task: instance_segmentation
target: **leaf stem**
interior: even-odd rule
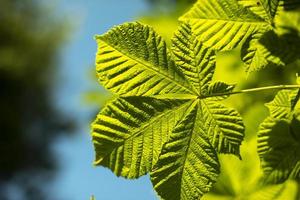
[[[290,89],[300,89],[300,85],[277,85],[273,86],[269,86],[254,88],[240,90],[236,91],[221,93],[217,93],[209,95],[206,95],[205,98],[212,97],[222,96],[226,95],[230,95],[244,93],[256,92],[260,91],[269,90],[273,90]]]

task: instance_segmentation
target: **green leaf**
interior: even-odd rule
[[[176,64],[177,64],[191,83],[192,83],[199,93],[201,95],[206,94],[210,83],[211,83],[212,77],[214,73],[216,61],[216,57],[214,51],[204,47],[196,37],[192,34],[192,30],[189,24],[183,23],[179,29],[175,34],[172,40],[172,48]]]
[[[235,199],[252,200],[299,200],[296,198],[298,190],[296,181],[287,181],[281,184],[263,184],[261,180],[262,171],[260,170],[260,166],[259,159],[257,155],[257,147],[256,138],[252,137],[250,140],[243,142],[241,153],[244,160],[240,160],[235,157],[227,155],[220,155],[219,160],[221,167],[221,172],[216,183],[211,190],[211,191],[203,196],[202,200],[231,200]]]
[[[244,41],[250,36],[255,33],[260,32],[264,32],[271,28],[271,24],[263,19],[263,18],[253,13],[248,9],[239,5],[236,0],[198,0],[196,4],[192,7],[190,11],[183,15],[179,20],[190,23],[195,33],[200,40],[207,46],[214,49],[221,50],[229,50],[234,48]]]
[[[258,152],[261,160],[261,164],[264,171],[265,179],[267,182],[276,183],[280,183],[290,178],[300,180],[300,137],[299,132],[294,132],[292,127],[289,121],[282,119],[280,120],[269,117],[261,124],[258,134]],[[300,122],[298,120],[298,126]]]
[[[280,4],[280,0],[238,0],[239,3],[244,6],[250,9],[251,11],[259,16],[261,16],[266,20],[270,21],[272,23],[273,20],[276,14],[278,7]]]
[[[242,59],[246,65],[246,71],[249,73],[263,69],[270,66],[277,66],[281,67],[289,64],[300,58],[298,51],[300,47],[300,32],[299,34],[300,17],[299,12],[287,12],[283,11],[282,7],[284,2],[279,1],[276,14],[277,15],[270,18],[272,24],[274,24],[272,30],[255,34],[248,38],[242,47],[242,51],[241,55]],[[273,5],[272,0],[268,0],[271,7]]]
[[[200,102],[201,106],[202,119],[206,130],[211,142],[216,149],[221,153],[230,153],[235,155],[240,156],[240,150],[239,148],[244,137],[244,127],[243,122],[241,117],[237,111],[231,108],[229,108],[218,102],[213,100],[205,99]]]
[[[190,10],[179,19],[190,24],[198,39],[206,46],[216,50],[223,51],[230,50],[243,43],[241,56],[246,66],[246,71],[249,73],[260,70],[269,66],[284,66],[300,58],[298,52],[300,41],[299,31],[295,27],[299,27],[299,23],[296,23],[294,29],[280,35],[278,30],[282,24],[286,27],[287,23],[282,23],[281,16],[285,16],[285,12],[281,11],[284,5],[294,5],[299,4],[292,0],[289,2],[278,0],[198,0]],[[295,21],[295,18],[288,20],[289,24]]]
[[[156,34],[152,28],[138,23],[127,23],[111,29],[108,33],[96,37],[98,44],[98,50],[96,58],[96,68],[100,83],[105,87],[114,93],[120,95],[133,96],[131,95],[146,96],[152,96],[172,93],[181,94],[198,94],[187,81],[184,76],[175,66],[167,49],[166,44],[161,37]]]
[[[214,52],[206,48],[193,34],[188,24],[183,24],[173,38],[172,53],[174,60],[169,56],[165,57],[168,51],[160,38],[150,27],[136,23],[122,25],[103,35],[98,37],[99,47],[97,58],[97,69],[100,81],[106,87],[119,96],[106,105],[98,115],[92,126],[92,133],[96,154],[95,164],[107,167],[113,171],[117,176],[122,176],[126,178],[137,178],[151,171],[152,181],[159,194],[167,199],[191,199],[201,196],[208,191],[219,173],[219,167],[217,153],[231,153],[239,156],[239,147],[244,137],[244,126],[241,118],[237,111],[222,105],[218,101],[229,95],[223,93],[232,91],[234,87],[222,82],[211,82],[215,69],[215,56]],[[176,179],[176,188],[180,188],[180,192],[169,191],[164,189],[171,187],[166,183]],[[197,164],[197,174],[191,166],[197,160],[202,163]],[[158,80],[155,87],[148,81],[152,78]],[[172,159],[180,157],[175,167]],[[136,70],[142,70],[142,75],[134,74]],[[118,59],[125,58],[126,66]],[[165,62],[153,59],[154,55]],[[152,47],[154,38],[157,43]],[[126,65],[134,61],[134,65]],[[169,66],[163,65],[168,61]],[[116,80],[114,73],[118,73]],[[186,189],[191,186],[193,190]],[[183,174],[177,174],[180,170]],[[188,181],[191,177],[194,181]],[[133,41],[140,43],[136,45]]]
[[[270,116],[265,119],[259,128],[258,135],[258,152],[261,160],[261,164],[264,171],[266,181],[273,183],[280,183],[289,178],[293,179],[300,180],[300,122],[297,118],[296,113],[299,111],[295,110],[297,102],[299,101],[299,90],[281,90],[276,96],[272,102],[266,104],[270,111]]]
[[[226,95],[218,95],[218,97],[208,101],[206,98],[221,93],[231,92],[234,87],[222,82],[211,83],[212,78],[215,70],[215,53],[204,46],[200,42],[193,34],[192,29],[189,24],[183,23],[175,35],[172,41],[173,43],[173,53],[178,67],[179,65],[185,75],[188,79],[199,91],[201,101],[200,101],[203,108],[203,118],[205,121],[207,127],[207,131],[211,138],[211,142],[218,151],[224,153],[231,153],[239,155],[239,147],[244,136],[244,128],[241,117],[235,110],[227,108],[220,104],[215,104],[213,100],[218,100],[226,98]]]
[[[247,39],[243,45],[241,51],[241,56],[242,60],[245,64],[247,74],[248,73],[252,73],[250,72],[258,71],[268,66],[268,62],[267,57],[271,57],[272,59],[272,54],[261,44],[259,42],[260,37],[262,37],[263,33],[258,33],[260,34],[255,34],[248,38]]]
[[[219,165],[217,155],[215,150],[211,145],[209,140],[205,132],[204,126],[201,121],[201,111],[199,110],[198,101],[195,101],[191,106],[182,119],[177,123],[170,136],[170,139],[166,142],[160,155],[157,163],[151,173],[151,179],[155,189],[162,198],[162,199],[183,200],[189,200],[199,199],[201,196],[209,191],[212,185],[217,179],[219,172]]]
[[[293,114],[293,110],[295,105],[299,98],[298,90],[282,90],[278,92],[274,99],[270,102],[265,104],[268,108],[270,112],[270,114],[273,118],[282,119],[289,119],[291,118]]]
[[[121,97],[112,101],[103,108],[92,125],[92,133],[96,154],[95,165],[101,165],[109,168],[118,176],[122,176],[128,178],[137,178],[147,173],[155,163],[157,159],[163,144],[166,140],[175,123],[185,111],[187,106],[189,105],[189,101],[185,100],[164,100],[147,97]]]
[[[247,39],[242,48],[241,55],[243,61],[246,65],[246,71],[249,73],[263,69],[269,66],[284,66],[288,64],[293,62],[300,57],[298,53],[298,50],[300,46],[300,38],[297,34],[293,33],[289,33],[282,35],[278,36],[274,31],[269,31],[266,33],[253,35]]]

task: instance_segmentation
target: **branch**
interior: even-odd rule
[[[241,90],[229,92],[221,93],[217,93],[209,95],[207,95],[203,98],[214,97],[228,95],[238,94],[242,93],[246,93],[262,91],[267,90],[273,90],[290,89],[300,89],[300,85],[276,85],[274,86],[270,86],[254,88]]]

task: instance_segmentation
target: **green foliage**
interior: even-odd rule
[[[294,181],[288,181],[284,183],[280,184],[270,184],[266,185],[261,183],[261,177],[262,175],[256,151],[256,138],[252,138],[252,139],[244,143],[243,144],[241,153],[244,160],[240,160],[234,157],[230,156],[220,155],[220,164],[222,167],[221,173],[218,179],[216,184],[211,191],[203,196],[203,200],[231,200],[235,199],[252,200],[279,200],[288,199],[292,200],[296,199],[297,191],[297,183]]]
[[[189,108],[186,113],[174,127],[169,139],[164,145],[158,161],[150,174],[153,185],[158,194],[164,199],[197,199],[205,193],[209,191],[212,185],[216,180],[218,176],[220,168],[216,151],[210,143],[210,139],[207,135],[205,124],[202,120],[202,116],[201,103],[199,106],[199,102],[195,101]]]
[[[300,136],[299,134],[300,126],[298,115],[300,106],[296,107],[300,95],[299,90],[290,91],[286,90],[281,90],[276,96],[272,102],[266,104],[270,111],[270,116],[266,118],[260,126],[258,134],[258,151],[262,164],[265,175],[266,182],[276,183],[280,183],[288,179],[293,179],[300,180]]]
[[[218,67],[219,71],[215,77],[216,60],[221,60],[223,65],[227,63],[224,59],[224,55],[240,53],[248,73],[261,70],[268,66],[286,66],[299,58],[300,36],[299,31],[300,13],[290,11],[299,5],[299,1],[263,0],[199,0],[192,8],[180,18],[181,24],[168,44],[151,27],[138,23],[127,23],[115,27],[103,35],[97,36],[98,50],[96,57],[96,69],[100,83],[116,96],[100,112],[92,125],[92,134],[96,155],[95,164],[109,168],[118,176],[133,179],[149,173],[154,188],[160,197],[167,200],[221,199],[278,200],[285,198],[293,199],[297,198],[300,169],[299,156],[300,109],[298,103],[300,85],[282,85],[233,91],[236,85],[224,83],[224,79],[244,83],[236,66],[226,73],[226,66]],[[228,97],[234,94],[266,90],[268,89],[286,89],[279,92],[273,101],[267,104],[270,114],[258,128],[259,124],[268,113],[259,102],[252,106],[254,97],[240,97],[228,101]],[[247,136],[240,154],[240,149],[244,136],[244,126],[240,114],[234,109],[227,107],[228,103],[237,106],[246,113]],[[271,81],[267,72],[255,77],[255,81]],[[160,24],[171,24],[172,30],[176,23],[165,17],[163,21],[154,20]],[[164,35],[169,36],[168,28],[155,25]],[[258,131],[258,143],[254,136]],[[240,65],[241,61],[235,61],[235,65]],[[283,81],[287,76],[281,76]],[[241,48],[228,52],[237,47]],[[219,154],[233,154],[233,156]],[[259,164],[261,160],[262,171]]]
[[[102,110],[93,124],[93,139],[95,144],[96,156],[95,164],[100,164],[110,168],[116,175],[131,178],[137,178],[145,174],[150,171],[157,160],[163,143],[167,140],[168,134],[170,130],[185,111],[189,104],[188,100],[165,100],[146,97],[134,96],[136,97],[120,97],[108,104]]]
[[[234,87],[221,82],[211,83],[215,67],[215,53],[206,48],[193,36],[189,25],[183,24],[173,38],[172,53],[168,53],[165,42],[150,27],[137,23],[129,23],[114,28],[103,36],[97,36],[98,50],[96,61],[99,80],[106,88],[119,95],[100,112],[92,126],[92,132],[96,153],[95,164],[110,168],[116,175],[128,178],[137,178],[151,171],[152,182],[159,195],[167,199],[192,199],[197,198],[209,191],[219,172],[217,153],[231,153],[239,156],[239,148],[244,136],[244,127],[240,116],[238,112],[219,103],[219,97],[226,97],[223,93],[231,91]],[[176,180],[177,193],[167,189],[171,180]],[[175,166],[173,159],[178,160]]]
[[[256,15],[249,10],[241,6],[234,0],[215,0],[211,1],[207,0],[199,0],[193,7],[192,9],[181,17],[180,20],[187,22],[191,24],[195,33],[205,45],[218,50],[228,50],[232,49],[238,45],[239,43],[247,38],[251,35],[258,32],[263,31],[268,28],[268,23],[264,21],[264,19]]]
[[[299,56],[296,49],[299,49],[300,40],[299,36],[292,32],[281,35],[277,35],[274,31],[267,31],[264,35],[258,34],[251,37],[247,40],[243,47],[242,52],[243,61],[245,62],[248,72],[257,71],[268,66],[284,66],[296,60]]]
[[[295,52],[295,49],[299,49],[300,39],[299,34],[292,27],[289,32],[282,35],[277,31],[280,27],[281,15],[284,15],[283,8],[284,2],[280,0],[219,0],[199,0],[190,11],[183,15],[180,20],[191,24],[194,31],[200,40],[207,46],[214,49],[223,51],[232,49],[242,44],[242,50],[241,55],[242,59],[246,65],[246,71],[249,72],[257,71],[270,65],[283,66],[292,62],[299,58],[299,55],[290,52]],[[288,4],[299,5],[297,1],[292,1]],[[290,25],[284,24],[285,29]]]
[[[97,71],[100,83],[115,94],[129,96],[135,95],[142,96],[151,96],[159,94],[163,95],[168,93],[187,94],[198,94],[189,82],[185,79],[183,74],[175,66],[174,60],[172,62],[171,56],[167,49],[166,44],[162,38],[155,33],[153,29],[138,23],[130,23],[128,24],[122,25],[111,30],[106,34],[102,36],[97,36],[98,45],[98,51],[96,60],[97,64]]]

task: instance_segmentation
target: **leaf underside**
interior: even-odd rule
[[[98,50],[96,56],[96,69],[99,81],[106,89],[116,95],[99,113],[92,125],[92,135],[96,156],[94,164],[109,168],[116,175],[131,179],[137,178],[150,172],[151,180],[155,189],[160,197],[167,200],[191,200],[198,199],[208,192],[216,181],[220,172],[218,153],[234,154],[240,158],[240,146],[244,137],[244,126],[241,117],[237,111],[218,102],[228,97],[234,86],[218,81],[212,82],[216,64],[216,51],[226,51],[242,45],[241,56],[248,73],[270,66],[284,66],[300,58],[297,52],[300,46],[299,27],[286,28],[285,23],[275,26],[282,19],[278,16],[285,10],[293,9],[299,6],[298,0],[198,0],[190,10],[179,19],[182,23],[172,39],[171,50],[167,48],[166,42],[150,27],[139,23],[127,23],[113,28],[105,34],[97,36]],[[280,183],[288,179],[300,180],[300,127],[299,116],[296,112],[296,105],[300,95],[298,90],[283,90],[278,93],[273,101],[265,105],[270,109],[270,116],[261,124],[258,134],[258,152],[267,182]],[[277,197],[283,187],[274,187],[269,194]],[[251,198],[262,198],[266,192],[252,194]]]
[[[217,178],[219,173],[219,165],[216,151],[211,144],[205,132],[204,126],[201,122],[201,113],[197,100],[191,106],[182,119],[178,121],[171,134],[170,135],[170,139],[165,143],[158,160],[151,173],[151,178],[154,188],[163,199],[170,199],[174,200],[187,199],[199,199],[204,193],[208,192]]]
[[[92,133],[96,154],[95,164],[104,166],[109,168],[118,176],[122,176],[128,178],[137,178],[147,173],[156,161],[163,144],[167,139],[169,133],[177,120],[181,118],[182,113],[184,113],[189,103],[187,100],[164,100],[147,97],[121,97],[107,104],[103,110],[98,114],[97,118],[92,125]]]
[[[220,51],[225,51],[230,50],[242,44],[241,57],[246,67],[246,72],[249,73],[263,69],[270,66],[284,66],[300,58],[298,52],[300,41],[299,31],[295,31],[299,28],[293,29],[289,28],[286,34],[282,35],[278,34],[278,29],[282,28],[279,23],[284,15],[283,8],[294,9],[300,4],[295,0],[286,1],[280,0],[198,0],[189,11],[179,18],[179,20],[190,24],[195,35],[206,47]],[[286,28],[297,18],[293,17],[289,19],[289,23],[281,24]]]
[[[241,55],[243,61],[246,65],[246,71],[249,73],[263,69],[269,66],[285,66],[290,63],[291,63],[300,58],[298,51],[300,44],[300,37],[293,33],[289,33],[278,36],[274,31],[269,31],[263,34],[265,35],[260,34],[254,35],[246,40],[242,48]]]
[[[267,22],[268,20],[272,22],[272,21],[275,16],[279,6],[281,4],[280,0],[238,0],[238,4],[239,3],[245,7],[250,9],[251,11],[259,16],[263,17]]]
[[[248,9],[240,5],[234,0],[200,0],[186,13],[178,20],[190,23],[196,35],[204,45],[217,50],[229,50],[234,48],[240,44],[244,41],[250,36],[255,33],[263,32],[269,27],[269,23],[259,16],[255,14]]]
[[[96,57],[96,68],[98,77],[101,84],[110,91],[116,94],[126,96],[151,96],[171,93],[182,94],[191,94],[195,93],[183,75],[175,66],[174,61],[170,58],[170,54],[167,49],[165,41],[161,37],[155,33],[153,29],[147,26],[144,26],[138,23],[129,23],[115,27],[105,34],[100,36],[95,36],[98,43],[98,51]]]
[[[95,37],[98,43],[98,50],[96,58],[96,67],[100,83],[106,88],[118,96],[103,108],[92,125],[92,134],[96,155],[95,164],[110,168],[118,176],[122,176],[126,178],[137,178],[151,171],[152,182],[158,194],[166,199],[192,199],[200,197],[209,190],[219,174],[219,167],[217,153],[231,153],[240,157],[239,149],[244,136],[244,127],[241,117],[238,112],[217,102],[229,96],[222,93],[231,92],[235,86],[220,82],[212,82],[215,66],[215,52],[207,48],[193,35],[192,28],[189,24],[183,23],[173,37],[172,51],[169,51],[161,37],[155,33],[153,29],[139,23],[128,23],[116,27],[104,35]],[[175,192],[168,185],[171,179],[179,190]]]
[[[266,182],[275,183],[280,183],[288,179],[293,179],[300,180],[300,136],[299,132],[300,128],[300,121],[295,118],[295,102],[297,102],[299,98],[299,91],[297,90],[290,91],[286,90],[281,90],[276,96],[272,102],[266,104],[270,111],[270,116],[266,118],[260,126],[258,134],[258,151],[261,161],[262,169],[263,167]]]

